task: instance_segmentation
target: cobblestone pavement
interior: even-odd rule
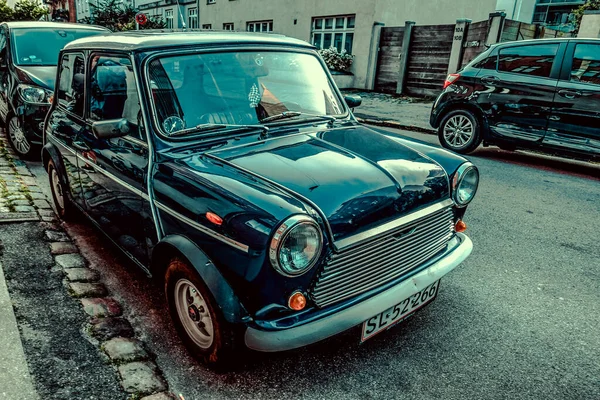
[[[19,160],[10,146],[7,141],[6,135],[4,130],[0,130],[0,222],[37,221],[41,219],[51,219],[53,215],[50,205],[30,172],[23,161]]]

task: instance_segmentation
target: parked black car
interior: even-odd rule
[[[578,156],[600,158],[600,39],[545,39],[505,43],[493,45],[459,72],[448,76],[444,91],[436,100],[432,110],[430,124],[438,130],[439,140],[444,147],[462,153],[469,153],[478,147],[482,141],[484,145],[496,145],[504,149],[532,149]]]
[[[70,41],[92,35],[108,32],[108,29],[80,24],[29,21],[27,22],[7,22],[0,24],[0,118],[4,121],[10,144],[19,156],[26,158],[39,157],[42,141],[42,124],[49,108],[56,75],[56,68],[59,51]]]
[[[81,39],[68,44],[61,53],[59,82],[46,123],[43,162],[48,172],[56,209],[66,219],[75,207],[81,210],[145,271],[163,282],[173,322],[192,353],[213,366],[228,360],[240,346],[267,352],[291,349],[310,344],[362,324],[362,341],[392,326],[435,298],[441,278],[468,257],[472,248],[462,218],[478,187],[478,169],[464,158],[441,149],[377,133],[358,124],[348,109],[361,103],[356,96],[343,99],[315,48],[305,42],[276,35],[208,32],[166,33],[133,32]]]

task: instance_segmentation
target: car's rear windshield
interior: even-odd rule
[[[22,66],[54,66],[58,64],[58,58],[60,50],[68,43],[74,40],[103,33],[101,30],[81,29],[26,28],[12,29],[13,55],[14,64]]]

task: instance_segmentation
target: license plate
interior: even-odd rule
[[[430,285],[394,306],[377,315],[372,317],[363,323],[361,343],[381,332],[392,327],[412,314],[412,313],[434,300],[437,295],[440,283],[439,280]]]

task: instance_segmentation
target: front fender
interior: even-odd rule
[[[45,170],[47,171],[47,166],[50,160],[53,161],[58,173],[61,182],[65,188],[69,187],[68,177],[66,169],[59,151],[55,145],[49,142],[47,142],[43,147],[41,152],[42,158],[42,162]],[[67,194],[72,199],[70,190],[67,190]]]
[[[237,323],[246,322],[250,320],[247,312],[235,294],[232,288],[214,264],[209,258],[198,246],[185,236],[175,234],[164,237],[157,245],[152,252],[152,271],[153,275],[160,274],[164,272],[163,268],[168,264],[169,258],[179,253],[185,258],[207,286],[223,315],[226,320],[231,323]]]

